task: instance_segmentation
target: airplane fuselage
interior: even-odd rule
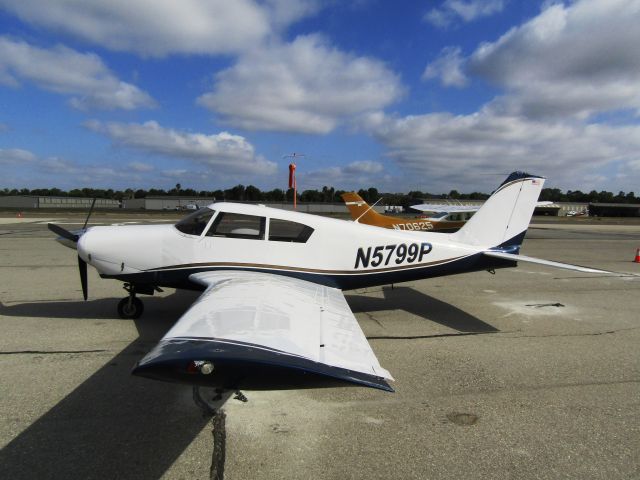
[[[145,225],[90,228],[80,239],[77,249],[81,258],[95,267],[103,277],[120,279],[134,284],[199,289],[199,285],[189,281],[189,274],[205,271],[234,269],[265,272],[295,277],[342,289],[351,289],[478,270],[515,266],[515,262],[487,258],[480,254],[485,247],[457,243],[447,234],[428,232],[416,232],[384,229],[346,221],[261,206],[227,203],[216,203],[208,207],[216,212],[200,235],[181,232],[175,225]],[[223,213],[238,218],[259,218],[262,231],[253,237],[242,234],[214,234],[217,217]],[[274,221],[293,223],[314,230],[303,242],[273,237]]]

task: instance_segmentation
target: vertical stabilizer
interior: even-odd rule
[[[499,246],[518,248],[528,227],[545,179],[541,177],[521,172],[513,172],[508,177],[475,214],[459,231],[453,234],[451,238],[455,241],[488,248]]]
[[[365,201],[361,197],[361,196],[354,192],[344,192],[341,196],[354,221],[360,223],[381,226],[386,226],[387,221],[384,216],[378,213]]]

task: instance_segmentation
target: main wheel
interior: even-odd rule
[[[144,307],[143,303],[140,299],[136,297],[132,298],[130,304],[130,298],[126,297],[119,302],[117,308],[118,314],[120,318],[127,319],[136,319],[140,317],[144,311]]]

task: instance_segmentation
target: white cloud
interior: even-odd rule
[[[198,133],[188,133],[162,127],[157,122],[151,121],[140,124],[133,123],[127,124],[114,122],[106,123],[93,120],[85,123],[86,127],[96,132],[106,134],[115,144],[151,154],[158,154],[172,158],[194,160],[213,168],[224,174],[236,173],[271,174],[276,171],[276,164],[267,160],[260,156],[255,154],[254,148],[244,137],[226,132],[210,135]]]
[[[160,169],[146,163],[135,161],[123,166],[114,164],[111,160],[98,163],[88,164],[54,156],[40,157],[26,150],[18,149],[0,150],[0,163],[3,167],[5,185],[12,188],[49,188],[54,187],[66,189],[81,188],[87,186],[94,188],[155,188],[159,187],[170,188],[178,181],[187,186],[195,185],[201,188],[209,188],[220,183],[221,175],[216,171],[210,172],[188,168]],[[236,178],[230,179],[223,175],[224,180],[238,182]]]
[[[71,103],[73,107],[81,109],[99,108],[104,109],[122,109],[129,110],[141,107],[153,107],[156,103],[148,94],[133,85],[119,80],[103,63],[97,55],[89,53],[80,53],[63,46],[57,46],[51,49],[38,48],[21,41],[15,41],[5,37],[0,37],[0,84],[18,88],[21,81],[30,81],[42,88],[58,93],[72,96]]]
[[[358,115],[385,107],[401,96],[402,88],[399,79],[378,60],[350,55],[332,47],[319,35],[299,36],[291,43],[258,48],[242,56],[235,65],[217,74],[213,91],[198,98],[200,104],[214,111],[228,124],[245,129],[313,133],[322,134],[330,132],[340,123]]]
[[[446,28],[458,20],[468,23],[473,21],[479,18],[489,16],[502,11],[505,5],[505,0],[445,0],[440,8],[434,8],[425,14],[424,20],[440,28]]]
[[[440,78],[443,84],[456,85],[456,72],[479,76],[504,89],[504,93],[495,98],[474,114],[455,116],[445,112],[394,119],[381,113],[369,116],[369,129],[386,147],[402,168],[413,175],[422,175],[430,185],[447,184],[460,190],[479,189],[490,190],[495,179],[482,173],[505,173],[518,168],[548,176],[552,185],[573,189],[633,189],[639,182],[637,166],[640,158],[640,126],[635,122],[629,125],[596,123],[598,114],[607,114],[619,119],[628,118],[629,110],[640,113],[640,57],[637,47],[640,43],[640,0],[578,0],[567,4],[547,2],[539,15],[504,34],[495,42],[481,44],[470,57],[462,59],[458,49],[444,49],[439,59],[426,68],[425,78]]]
[[[171,169],[167,170],[162,170],[162,175],[169,178],[179,180],[184,179],[185,175],[186,175],[190,172],[189,171],[185,169]]]
[[[131,162],[126,166],[133,171],[142,173],[154,171],[155,167],[154,166],[147,163],[136,161],[132,162]]]
[[[355,161],[343,166],[334,166],[307,172],[301,172],[298,177],[299,178],[298,185],[300,190],[305,189],[318,189],[324,186],[332,186],[338,188],[361,188],[373,186],[380,186],[387,177],[383,175],[384,167],[380,162],[366,160],[362,161]]]
[[[38,158],[34,154],[26,150],[20,149],[0,149],[0,165],[9,165],[13,164],[18,165],[33,162]]]
[[[364,174],[374,174],[379,173],[383,171],[383,166],[381,163],[374,161],[356,161],[340,168],[344,174],[353,174],[357,175]]]
[[[285,28],[291,24],[301,19],[316,13],[321,7],[319,0],[265,0],[265,6],[271,19],[271,22],[275,28]]]
[[[474,114],[457,116],[443,113],[394,118],[379,114],[370,117],[368,127],[372,134],[387,147],[389,156],[396,160],[401,170],[413,179],[420,178],[422,184],[438,189],[443,184],[464,191],[480,190],[489,191],[498,184],[496,178],[486,174],[501,175],[516,170],[523,170],[549,177],[553,184],[572,189],[586,188],[586,179],[595,177],[604,169],[637,162],[640,157],[640,126],[617,127],[576,122],[542,122],[521,117],[500,115],[488,108]],[[628,183],[638,183],[638,177],[629,177]]]
[[[533,118],[572,116],[586,118],[595,113],[623,109],[640,109],[640,55],[637,47],[640,43],[640,0],[582,0],[568,5],[553,4],[536,17],[519,27],[512,29],[495,42],[481,45],[468,60],[469,72],[483,77],[507,89],[507,95],[496,100],[494,107],[510,114],[520,114]]]
[[[319,8],[316,0],[268,0],[261,2],[250,0],[134,0],[60,0],[43,2],[39,0],[0,0],[0,6],[16,15],[25,22],[59,32],[63,32],[112,50],[133,52],[146,56],[162,56],[175,53],[218,54],[236,53],[262,43],[278,30],[303,17],[313,13]]]
[[[55,156],[41,157],[27,150],[14,148],[5,150],[0,149],[0,163],[3,167],[3,176],[7,185],[18,188],[47,188],[52,187],[77,188],[85,185],[102,186],[106,187],[115,182],[125,183],[130,182],[141,182],[141,178],[134,172],[102,165],[81,164]]]
[[[107,171],[103,167],[97,166],[81,166],[71,161],[57,157],[49,157],[45,158],[37,158],[37,170],[41,173],[70,175],[89,174],[89,172],[96,173],[96,169],[99,169],[101,177],[107,175]]]
[[[445,47],[440,53],[439,57],[433,62],[426,67],[422,77],[425,80],[436,78],[440,78],[442,85],[446,86],[463,87],[467,85],[468,81],[462,69],[464,61],[459,47]]]

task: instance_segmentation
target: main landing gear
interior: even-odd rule
[[[192,387],[193,399],[196,405],[201,409],[204,416],[211,416],[216,414],[224,405],[229,398],[233,395],[233,399],[244,403],[248,402],[248,398],[239,390],[233,390],[220,388],[206,387],[202,387],[195,385]],[[211,391],[213,389],[215,395],[211,396]],[[203,388],[204,392],[200,389]]]
[[[124,298],[118,303],[117,310],[120,318],[127,319],[136,319],[140,317],[145,309],[142,301],[136,297],[136,290],[135,285],[126,282],[123,287],[129,294],[129,296]]]

